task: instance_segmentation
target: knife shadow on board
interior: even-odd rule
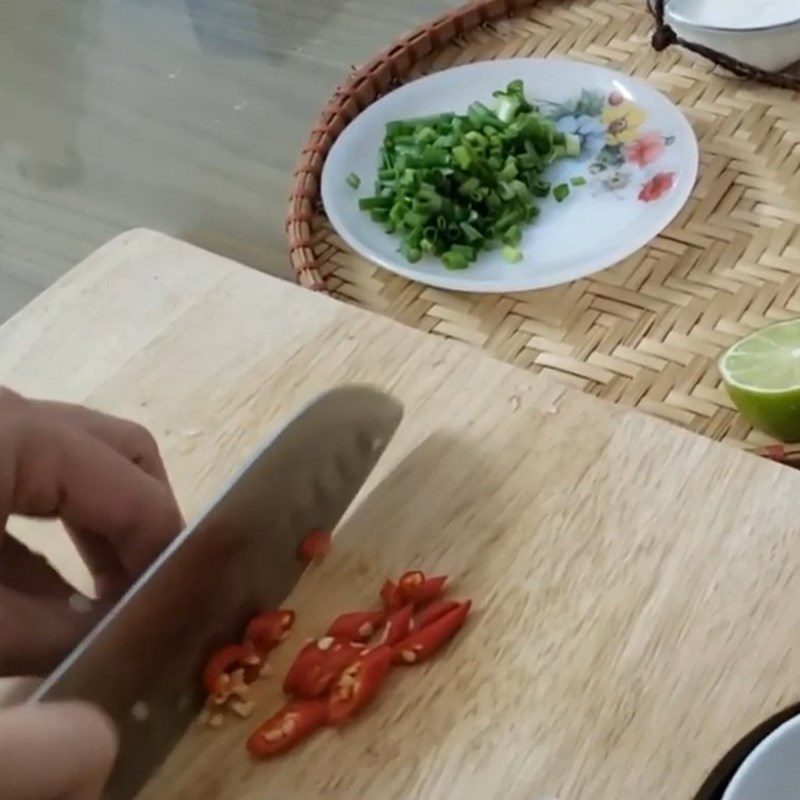
[[[281,675],[306,638],[320,636],[336,613],[374,605],[382,580],[413,568],[451,574],[455,596],[477,596],[485,589],[481,547],[485,545],[486,531],[502,517],[502,510],[491,498],[499,495],[493,475],[487,474],[486,463],[479,445],[447,433],[436,433],[426,438],[398,462],[396,455],[380,465],[336,531],[332,553],[321,563],[308,569],[284,604],[298,615],[291,636],[274,654],[275,673]],[[231,753],[240,753],[243,765],[247,763],[242,727],[219,729],[212,738],[200,726],[193,726],[136,800],[208,800],[228,796],[234,784],[241,789],[242,772],[235,769],[221,775],[218,764],[231,762]],[[350,773],[345,763],[361,757],[359,749],[338,735],[320,735],[286,756],[283,769],[270,772],[270,791],[274,797],[316,797],[314,771],[303,766],[329,760],[338,764],[336,775],[358,774],[355,762]],[[282,702],[279,680],[261,685],[253,725]],[[403,676],[392,676],[399,686],[389,686],[385,698],[388,709],[406,696],[399,688]],[[481,508],[474,508],[475,481],[481,481]],[[263,773],[256,769],[252,778],[263,783]],[[403,748],[414,745],[400,741],[396,745]],[[344,785],[340,797],[350,797]],[[429,741],[434,752],[438,743]],[[372,722],[363,720],[367,730]]]
[[[298,623],[305,619],[312,633],[328,626],[333,611],[369,606],[375,602],[378,590],[387,577],[396,578],[410,568],[451,575],[460,593],[465,580],[473,581],[482,568],[475,546],[483,537],[476,534],[501,512],[490,500],[495,494],[492,476],[481,473],[483,463],[479,447],[445,433],[437,433],[428,437],[394,464],[388,465],[388,473],[376,475],[377,483],[368,487],[343,520],[335,534],[333,551],[321,565],[304,575],[290,600],[298,612]],[[481,480],[481,497],[487,499],[477,510],[467,496],[474,495],[475,480]]]

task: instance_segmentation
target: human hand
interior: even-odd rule
[[[111,724],[100,712],[88,705],[76,702],[21,706],[0,712],[0,798],[8,800],[97,800],[109,775],[116,752],[116,735]]]
[[[173,538],[182,526],[182,519],[153,437],[141,426],[75,405],[29,400],[0,387],[0,675],[42,674],[54,666],[88,631],[109,606]],[[76,593],[42,557],[36,555],[5,531],[9,514],[60,518],[94,577],[99,601],[91,604],[89,613],[69,601]]]

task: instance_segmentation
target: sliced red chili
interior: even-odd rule
[[[285,692],[300,697],[313,698],[324,694],[342,671],[356,660],[363,652],[363,645],[341,640],[328,636],[308,643],[300,651],[291,666],[284,680],[283,687]]]
[[[448,580],[448,576],[432,576],[426,578],[425,582],[417,588],[413,601],[416,605],[421,605],[432,601],[438,598],[444,590]]]
[[[472,602],[468,600],[459,603],[457,607],[426,626],[415,631],[393,647],[394,656],[393,663],[403,665],[409,665],[425,661],[453,637],[462,626],[469,612]]]
[[[416,616],[415,621],[417,630],[425,627],[459,606],[459,601],[455,600],[440,599],[442,600],[437,600],[422,608]]]
[[[354,612],[340,615],[330,625],[327,632],[328,636],[351,641],[365,642],[372,637],[385,618],[384,611],[365,611],[363,612]]]
[[[230,694],[234,683],[234,672],[242,671],[241,682],[244,683],[244,672],[247,668],[259,664],[260,660],[250,647],[242,645],[230,645],[221,648],[211,655],[206,664],[203,675],[203,683],[207,693],[225,698]]]
[[[252,755],[259,758],[269,757],[286,751],[324,725],[328,712],[328,700],[292,700],[279,711],[260,725],[248,738],[247,748]]]
[[[380,640],[380,644],[389,646],[393,645],[407,637],[412,623],[413,613],[413,605],[406,605],[389,616],[387,622]]]
[[[399,590],[405,601],[418,605],[432,601],[441,595],[447,581],[447,576],[437,576],[427,577],[423,572],[416,570],[405,573],[399,580]]]
[[[317,529],[309,532],[301,542],[298,548],[298,558],[304,563],[308,564],[322,559],[330,552],[332,545],[332,536],[330,532],[321,529]]]
[[[250,644],[260,655],[265,655],[278,644],[285,639],[295,620],[295,612],[284,608],[256,615],[248,624],[244,634],[244,640],[246,644]]]
[[[424,583],[425,579],[425,575],[421,570],[406,571],[399,579],[398,584],[401,592],[409,599],[411,594],[415,591],[416,588]]]
[[[346,721],[370,702],[382,684],[389,670],[393,655],[392,647],[380,646],[360,657],[343,671],[335,683],[329,697],[328,714],[328,722],[334,725],[340,724]]]
[[[400,591],[399,586],[392,581],[387,579],[384,583],[380,593],[380,597],[386,612],[391,613],[402,607],[405,603]]]

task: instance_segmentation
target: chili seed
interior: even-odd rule
[[[296,719],[292,716],[287,716],[284,720],[282,724],[282,730],[284,734],[289,735],[293,732],[296,727]]]
[[[350,698],[353,694],[353,688],[352,684],[346,684],[348,685],[343,685],[338,688],[338,694],[341,699],[345,700]]]
[[[325,651],[329,650],[335,641],[333,637],[328,636],[322,638],[318,640],[317,645],[320,650]]]
[[[255,708],[255,704],[251,701],[243,701],[239,700],[231,703],[230,706],[231,710],[241,718],[246,718],[250,716]]]
[[[234,695],[243,700],[247,698],[249,694],[249,687],[246,682],[243,670],[237,670],[233,675],[233,680],[229,691],[229,695]]]
[[[401,657],[408,663],[414,663],[417,657],[416,653],[412,650],[402,650]]]
[[[374,631],[374,626],[368,622],[364,622],[361,627],[357,630],[360,637],[366,638],[373,635]]]
[[[284,738],[284,733],[282,729],[273,729],[268,731],[265,731],[262,735],[265,740],[269,742],[276,742]]]

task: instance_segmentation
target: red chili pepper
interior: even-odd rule
[[[304,563],[309,564],[313,561],[322,559],[330,552],[332,545],[332,536],[330,532],[321,529],[317,529],[309,532],[301,542],[298,548],[298,559]]]
[[[292,700],[279,711],[260,725],[248,738],[247,748],[252,755],[259,758],[268,757],[286,751],[324,725],[328,712],[328,700]]]
[[[458,600],[450,600],[442,599],[433,602],[420,610],[415,619],[417,630],[421,629],[434,622],[460,605]]]
[[[300,697],[313,698],[324,694],[342,671],[356,660],[364,651],[363,645],[336,639],[329,636],[308,643],[302,648],[292,664],[284,680],[283,687],[284,692]]]
[[[280,609],[275,611],[265,612],[254,617],[248,624],[244,634],[244,642],[251,645],[261,656],[265,655],[278,644],[285,639],[295,620],[295,611]]]
[[[431,601],[441,595],[447,580],[447,576],[439,576],[427,577],[422,571],[411,571],[405,573],[399,580],[399,590],[406,602],[420,605]]]
[[[327,635],[340,639],[363,642],[372,637],[385,618],[384,611],[366,611],[349,613],[341,615],[334,620],[328,628]]]
[[[425,575],[421,570],[406,571],[399,579],[398,584],[401,591],[409,600],[411,595],[417,587],[423,584],[425,580]]]
[[[259,657],[252,649],[242,645],[230,645],[221,648],[212,655],[207,662],[203,675],[203,683],[206,690],[209,694],[224,697],[231,693],[231,687],[234,682],[232,676],[237,670],[242,670],[242,682],[244,682],[244,672],[248,666],[254,666],[261,663]]]
[[[405,602],[401,595],[398,585],[387,578],[381,590],[380,595],[384,608],[387,613],[391,613],[397,610],[403,606]]]
[[[418,629],[393,647],[394,656],[393,663],[401,665],[409,665],[425,661],[449,640],[453,637],[463,624],[469,612],[472,602],[468,600],[459,603],[457,607],[423,628]]]
[[[384,680],[389,670],[393,656],[392,647],[381,646],[364,654],[343,671],[334,685],[329,699],[328,712],[328,723],[336,725],[344,722],[370,702]]]
[[[402,640],[408,636],[412,621],[413,615],[413,605],[407,605],[392,613],[389,617],[380,640],[380,645],[387,645],[391,646]]]

